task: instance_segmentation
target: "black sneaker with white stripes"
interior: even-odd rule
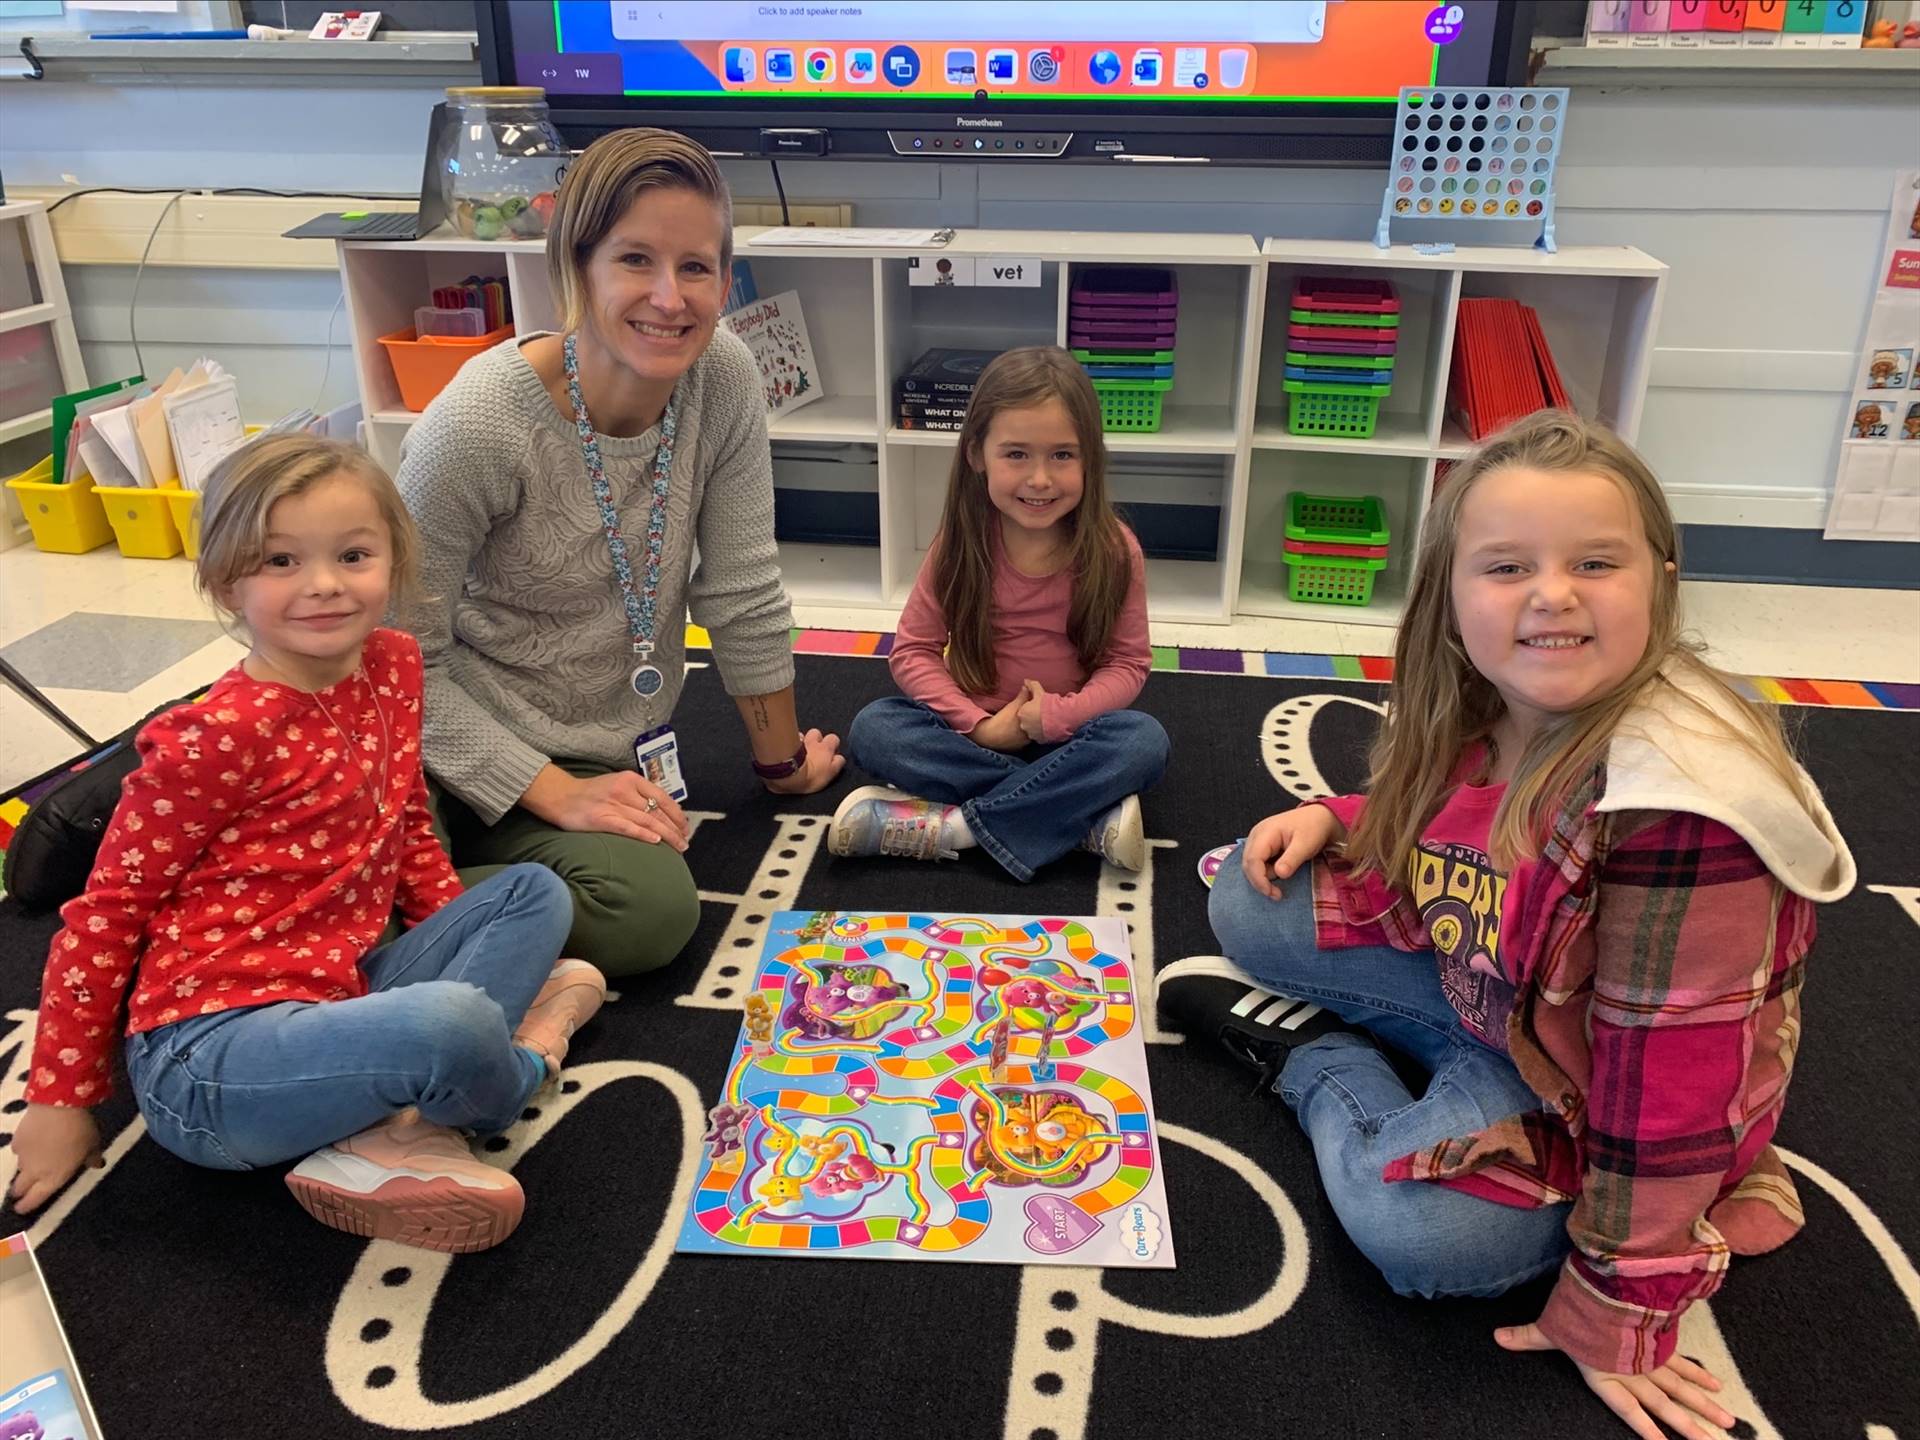
[[[1238,1061],[1259,1073],[1258,1090],[1269,1090],[1292,1049],[1333,1033],[1366,1033],[1313,1002],[1286,996],[1267,988],[1223,956],[1194,956],[1171,963],[1156,974],[1159,1010],[1190,1036],[1215,1038]]]

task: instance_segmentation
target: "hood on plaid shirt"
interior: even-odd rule
[[[1661,811],[1689,813],[1719,822],[1737,833],[1787,889],[1813,902],[1830,903],[1848,895],[1857,880],[1854,861],[1816,787],[1796,766],[1799,794],[1791,792],[1781,778],[1736,747],[1704,719],[1701,706],[1733,732],[1751,731],[1752,720],[1716,689],[1680,671],[1662,676],[1625,720],[1607,751],[1605,793],[1594,807],[1597,812]]]

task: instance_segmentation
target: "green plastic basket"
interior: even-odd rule
[[[1290,309],[1289,316],[1290,322],[1319,326],[1397,329],[1400,318],[1398,314],[1385,314],[1316,310]]]
[[[1382,546],[1390,543],[1390,533],[1382,501],[1376,496],[1327,496],[1295,491],[1286,496],[1285,539],[1296,542],[1368,546]]]
[[[1370,603],[1376,573],[1386,566],[1386,559],[1340,557],[1284,552],[1282,557],[1288,569],[1288,598],[1294,601],[1363,607]]]
[[[1395,366],[1396,357],[1392,355],[1372,356],[1361,355],[1309,353],[1290,349],[1284,353],[1285,363],[1289,365],[1322,368],[1354,369],[1360,371],[1390,370]]]
[[[1386,386],[1351,387],[1287,380],[1283,387],[1290,397],[1287,420],[1289,434],[1363,439],[1372,436],[1376,425],[1380,396],[1389,390]]]
[[[1173,349],[1155,350],[1130,350],[1108,351],[1075,348],[1070,351],[1074,359],[1082,363],[1113,364],[1171,364],[1174,360]]]
[[[1173,384],[1171,377],[1147,380],[1119,380],[1095,379],[1091,382],[1100,400],[1103,428],[1107,432],[1156,432],[1161,428],[1163,397]]]

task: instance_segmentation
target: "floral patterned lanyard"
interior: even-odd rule
[[[640,662],[629,677],[633,691],[642,698],[651,698],[664,688],[664,675],[651,661],[665,524],[676,430],[677,396],[670,396],[661,420],[661,437],[653,462],[651,498],[644,565],[644,588],[636,593],[632,565],[618,521],[597,440],[580,388],[575,337],[571,332],[564,338],[563,351],[568,391],[588,475],[600,513],[617,583],[621,589],[634,654]]]

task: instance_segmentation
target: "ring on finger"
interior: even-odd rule
[[[648,797],[645,808],[648,813],[656,812],[660,807],[658,799],[655,797]]]

